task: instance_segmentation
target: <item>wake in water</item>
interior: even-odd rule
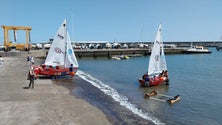
[[[100,90],[105,94],[110,96],[111,97],[116,101],[120,103],[120,105],[124,106],[125,107],[131,111],[135,114],[147,120],[151,121],[156,124],[159,125],[165,125],[161,121],[154,117],[150,114],[141,110],[142,109],[137,108],[137,106],[129,102],[129,99],[125,96],[119,93],[118,92],[117,90],[111,87],[110,86],[103,83],[97,79],[91,76],[91,75],[84,72],[80,70],[78,70],[77,75],[81,78],[90,83],[94,86],[98,88]]]

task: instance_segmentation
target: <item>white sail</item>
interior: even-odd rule
[[[68,31],[67,33],[67,41],[66,56],[65,67],[69,67],[72,63],[73,65],[73,67],[79,67],[77,60],[75,56],[75,54],[71,44],[71,40],[70,39]]]
[[[64,21],[60,26],[57,32],[57,33],[54,38],[50,48],[44,64],[46,65],[57,66],[64,66],[65,60],[65,55],[66,47],[65,49],[66,43],[66,36],[67,38],[66,33],[66,20],[64,20]]]
[[[161,56],[160,69],[161,71],[166,70],[167,70],[167,66],[166,61],[164,50],[164,45],[162,41],[161,52]]]
[[[148,71],[148,75],[152,75],[159,74],[161,72],[160,65],[160,55],[161,39],[161,25],[160,23],[157,33],[152,49],[150,58],[149,63]]]

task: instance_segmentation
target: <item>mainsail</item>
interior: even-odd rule
[[[66,43],[66,36],[67,38],[66,29],[66,20],[64,20],[64,21],[60,26],[55,36],[51,45],[47,56],[44,64],[46,65],[57,66],[61,66],[65,65],[65,53],[66,47],[65,49]]]
[[[151,54],[149,62],[148,73],[148,75],[153,75],[158,74],[162,72],[162,70],[166,70],[167,69],[166,64],[166,62],[164,52],[163,43],[161,37],[161,24],[160,24],[158,29],[156,37],[153,45]],[[161,48],[161,53],[160,51]]]

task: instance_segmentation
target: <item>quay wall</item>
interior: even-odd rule
[[[164,44],[167,45],[165,44],[170,45],[176,45],[178,47],[190,47],[192,43],[193,46],[197,46],[212,47],[216,47],[220,45],[222,45],[222,41],[176,41],[178,42],[174,41],[176,42],[170,41],[163,41]],[[147,42],[143,41],[142,43],[142,41],[140,42],[138,41],[130,42],[118,41],[120,42],[115,42],[120,44],[122,45],[126,44],[127,45],[130,47],[131,46],[133,46],[133,49],[136,45],[138,47],[139,44],[144,44],[151,45],[154,43],[152,42]],[[76,44],[82,46],[91,44],[90,40],[89,42],[80,43],[78,42],[73,42],[73,44]],[[96,43],[96,41],[93,43],[94,45],[99,44],[103,47],[107,46],[106,45],[106,42],[100,43],[101,42]],[[111,44],[113,43],[111,42],[110,42]]]
[[[113,56],[120,55],[136,55],[138,54],[146,56],[146,55],[150,55],[151,51],[151,50],[147,48],[148,49],[141,49],[137,48],[139,49],[92,49],[78,50],[74,50],[77,58],[90,57],[95,57],[93,58],[100,57],[107,57],[109,58]],[[29,55],[31,55],[35,57],[44,58],[47,56],[48,50],[44,49],[39,50],[23,51],[21,51],[16,50],[7,52],[2,51],[0,52],[0,56],[5,57],[11,57],[15,56],[20,57],[26,57]],[[185,49],[183,48],[170,48],[172,49],[167,48],[166,50],[165,48],[165,54],[182,54],[182,51]]]
[[[80,58],[85,57],[95,57],[93,58],[100,57],[106,57],[110,58],[110,57],[118,55],[136,55],[138,54],[143,55],[145,56],[150,55],[151,51],[150,49],[100,49],[102,50],[98,49],[94,49],[92,50],[75,50],[75,53],[76,57]],[[165,49],[165,54],[182,54],[182,50],[183,52],[184,48],[175,48],[173,49]]]
[[[27,57],[28,55],[32,55],[34,57],[46,57],[48,50],[37,50],[25,51],[21,51],[17,50],[15,51],[10,51],[8,52],[0,51],[0,57],[16,57],[14,56],[19,57]]]
[[[190,47],[192,42],[193,46],[197,46],[212,47],[216,47],[222,44],[222,41],[198,41],[200,42],[196,41],[192,41],[186,42],[187,41],[183,42],[182,41],[180,42],[164,42],[164,44],[174,44],[178,47]]]

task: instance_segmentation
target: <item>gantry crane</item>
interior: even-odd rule
[[[18,50],[24,50],[29,51],[31,48],[30,44],[29,46],[30,37],[30,33],[31,27],[27,26],[0,26],[3,28],[4,34],[4,46],[5,46],[4,50],[6,51],[10,51],[13,46],[16,46],[14,47]],[[24,44],[13,44],[9,39],[8,31],[10,30],[13,30],[15,32],[17,30],[25,30],[26,32],[26,43]]]

